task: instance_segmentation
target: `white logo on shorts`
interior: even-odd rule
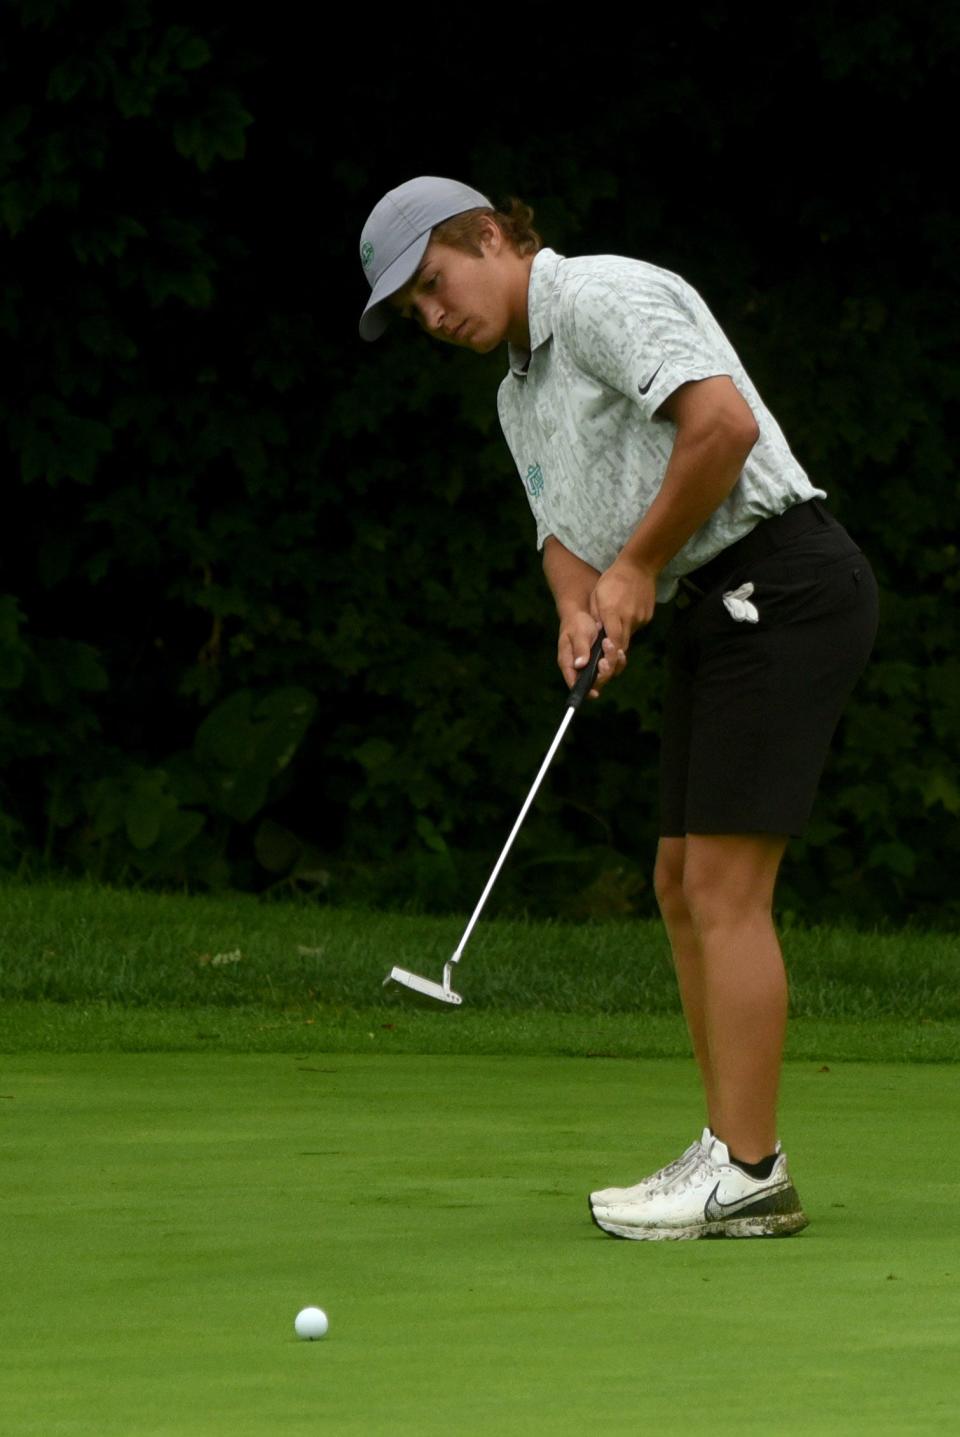
[[[748,601],[754,590],[754,585],[749,582],[742,585],[737,589],[723,594],[723,602],[727,610],[736,621],[741,622],[746,621],[752,623],[758,622],[759,616],[756,606]]]

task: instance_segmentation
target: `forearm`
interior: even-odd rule
[[[578,676],[578,672],[588,661],[591,649],[598,635],[599,625],[591,613],[591,601],[600,573],[569,550],[552,535],[545,542],[543,552],[544,573],[555,600],[560,626],[557,655],[558,663],[567,684],[572,687]],[[605,640],[603,658],[596,682],[600,684],[612,664],[617,662],[610,643]],[[598,690],[595,686],[590,692],[590,698],[597,698]]]
[[[735,486],[758,433],[747,428],[733,431],[713,425],[679,430],[660,490],[643,519],[621,550],[621,558],[654,573],[660,572],[727,497]]]
[[[551,535],[545,541],[543,552],[543,570],[555,601],[558,616],[562,620],[571,613],[588,611],[589,599],[599,577],[599,572],[568,550],[561,542]]]

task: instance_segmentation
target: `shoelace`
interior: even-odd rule
[[[677,1174],[697,1158],[702,1149],[701,1143],[695,1142],[681,1156],[654,1173],[648,1182],[661,1182]]]
[[[713,1165],[708,1159],[701,1148],[699,1158],[690,1166],[676,1174],[672,1180],[668,1181],[665,1185],[670,1191],[681,1192],[698,1182],[712,1176],[714,1169]]]

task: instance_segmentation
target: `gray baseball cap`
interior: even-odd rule
[[[369,341],[377,340],[387,327],[391,313],[385,301],[412,278],[429,243],[431,230],[441,222],[472,209],[494,207],[483,194],[457,181],[431,176],[421,176],[405,183],[387,193],[372,210],[363,228],[360,244],[360,259],[372,292],[359,324],[360,336]]]

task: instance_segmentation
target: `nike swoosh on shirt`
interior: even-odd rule
[[[645,395],[650,389],[658,373],[663,366],[663,361],[661,363],[651,376],[645,385],[638,384],[638,389],[641,395]]]

